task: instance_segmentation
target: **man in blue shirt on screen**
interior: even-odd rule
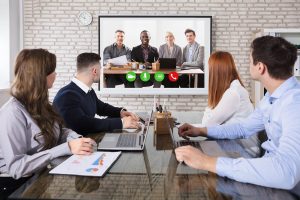
[[[191,136],[205,136],[218,139],[227,139],[246,138],[260,131],[265,130],[268,140],[261,144],[266,153],[260,158],[239,158],[213,157],[206,155],[199,150],[190,146],[179,147],[175,151],[178,162],[184,162],[188,165],[194,168],[206,170],[238,181],[270,187],[285,189],[293,189],[299,183],[300,177],[300,85],[297,80],[293,75],[293,67],[297,57],[297,49],[293,45],[282,38],[269,36],[264,36],[254,40],[251,45],[250,63],[250,71],[251,77],[255,80],[260,81],[267,90],[267,92],[254,112],[242,123],[199,128],[194,127],[188,124],[185,124],[179,128],[179,134],[184,137]]]

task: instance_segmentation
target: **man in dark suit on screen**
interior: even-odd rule
[[[157,61],[159,57],[158,51],[157,48],[150,46],[149,44],[150,38],[151,40],[150,33],[145,30],[140,33],[140,35],[141,45],[137,46],[132,49],[131,55],[131,59],[134,61],[144,64],[146,68],[152,68],[152,63]],[[141,81],[139,76],[137,76],[137,78],[135,82],[135,87],[137,87],[150,86],[154,84],[154,87],[160,87],[161,83],[159,82],[154,81],[154,78],[152,74],[151,77],[149,81],[147,82],[143,82]]]

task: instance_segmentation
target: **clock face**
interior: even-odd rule
[[[91,24],[92,20],[92,16],[91,13],[90,13],[86,11],[81,11],[78,15],[78,22],[82,25],[87,25]]]

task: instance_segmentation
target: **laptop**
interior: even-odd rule
[[[175,71],[176,67],[176,58],[159,58],[160,68],[161,69],[174,69]]]
[[[102,140],[99,142],[98,146],[98,150],[102,150],[123,151],[142,151],[144,148],[146,139],[149,129],[150,124],[150,120],[148,120],[145,124],[142,124],[142,129],[137,133],[106,133]],[[150,115],[150,119],[153,113],[153,109]]]
[[[174,137],[173,130],[172,126],[171,125],[166,111],[164,117],[165,118],[167,123],[169,127],[169,134],[170,132],[173,148],[174,149],[178,147],[183,146],[190,145],[199,149],[201,149],[200,142],[200,141],[184,140],[182,140],[176,141]],[[174,123],[173,121],[172,123]]]

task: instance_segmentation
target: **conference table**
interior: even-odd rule
[[[94,200],[101,199],[204,199],[256,199],[280,199],[291,200],[300,198],[299,191],[290,191],[264,187],[243,183],[217,176],[216,174],[205,171],[193,169],[184,164],[181,164],[176,161],[171,138],[169,134],[158,134],[154,133],[153,125],[150,125],[148,134],[144,150],[140,152],[122,152],[120,157],[105,175],[104,177],[90,177],[49,174],[49,167],[35,174],[31,179],[10,195],[9,199],[90,199]],[[260,147],[263,138],[258,134],[247,139],[227,140],[210,140],[204,137],[197,137],[192,140],[200,140],[202,151],[212,156],[226,156],[235,158],[239,157],[252,158],[261,156],[263,152]],[[201,123],[202,113],[198,112],[175,112],[171,114],[181,123],[185,122],[194,123]],[[51,165],[53,168],[68,157],[62,157],[53,161]],[[89,135],[97,141],[100,141],[104,133]],[[177,127],[174,128],[175,139],[178,140]]]

